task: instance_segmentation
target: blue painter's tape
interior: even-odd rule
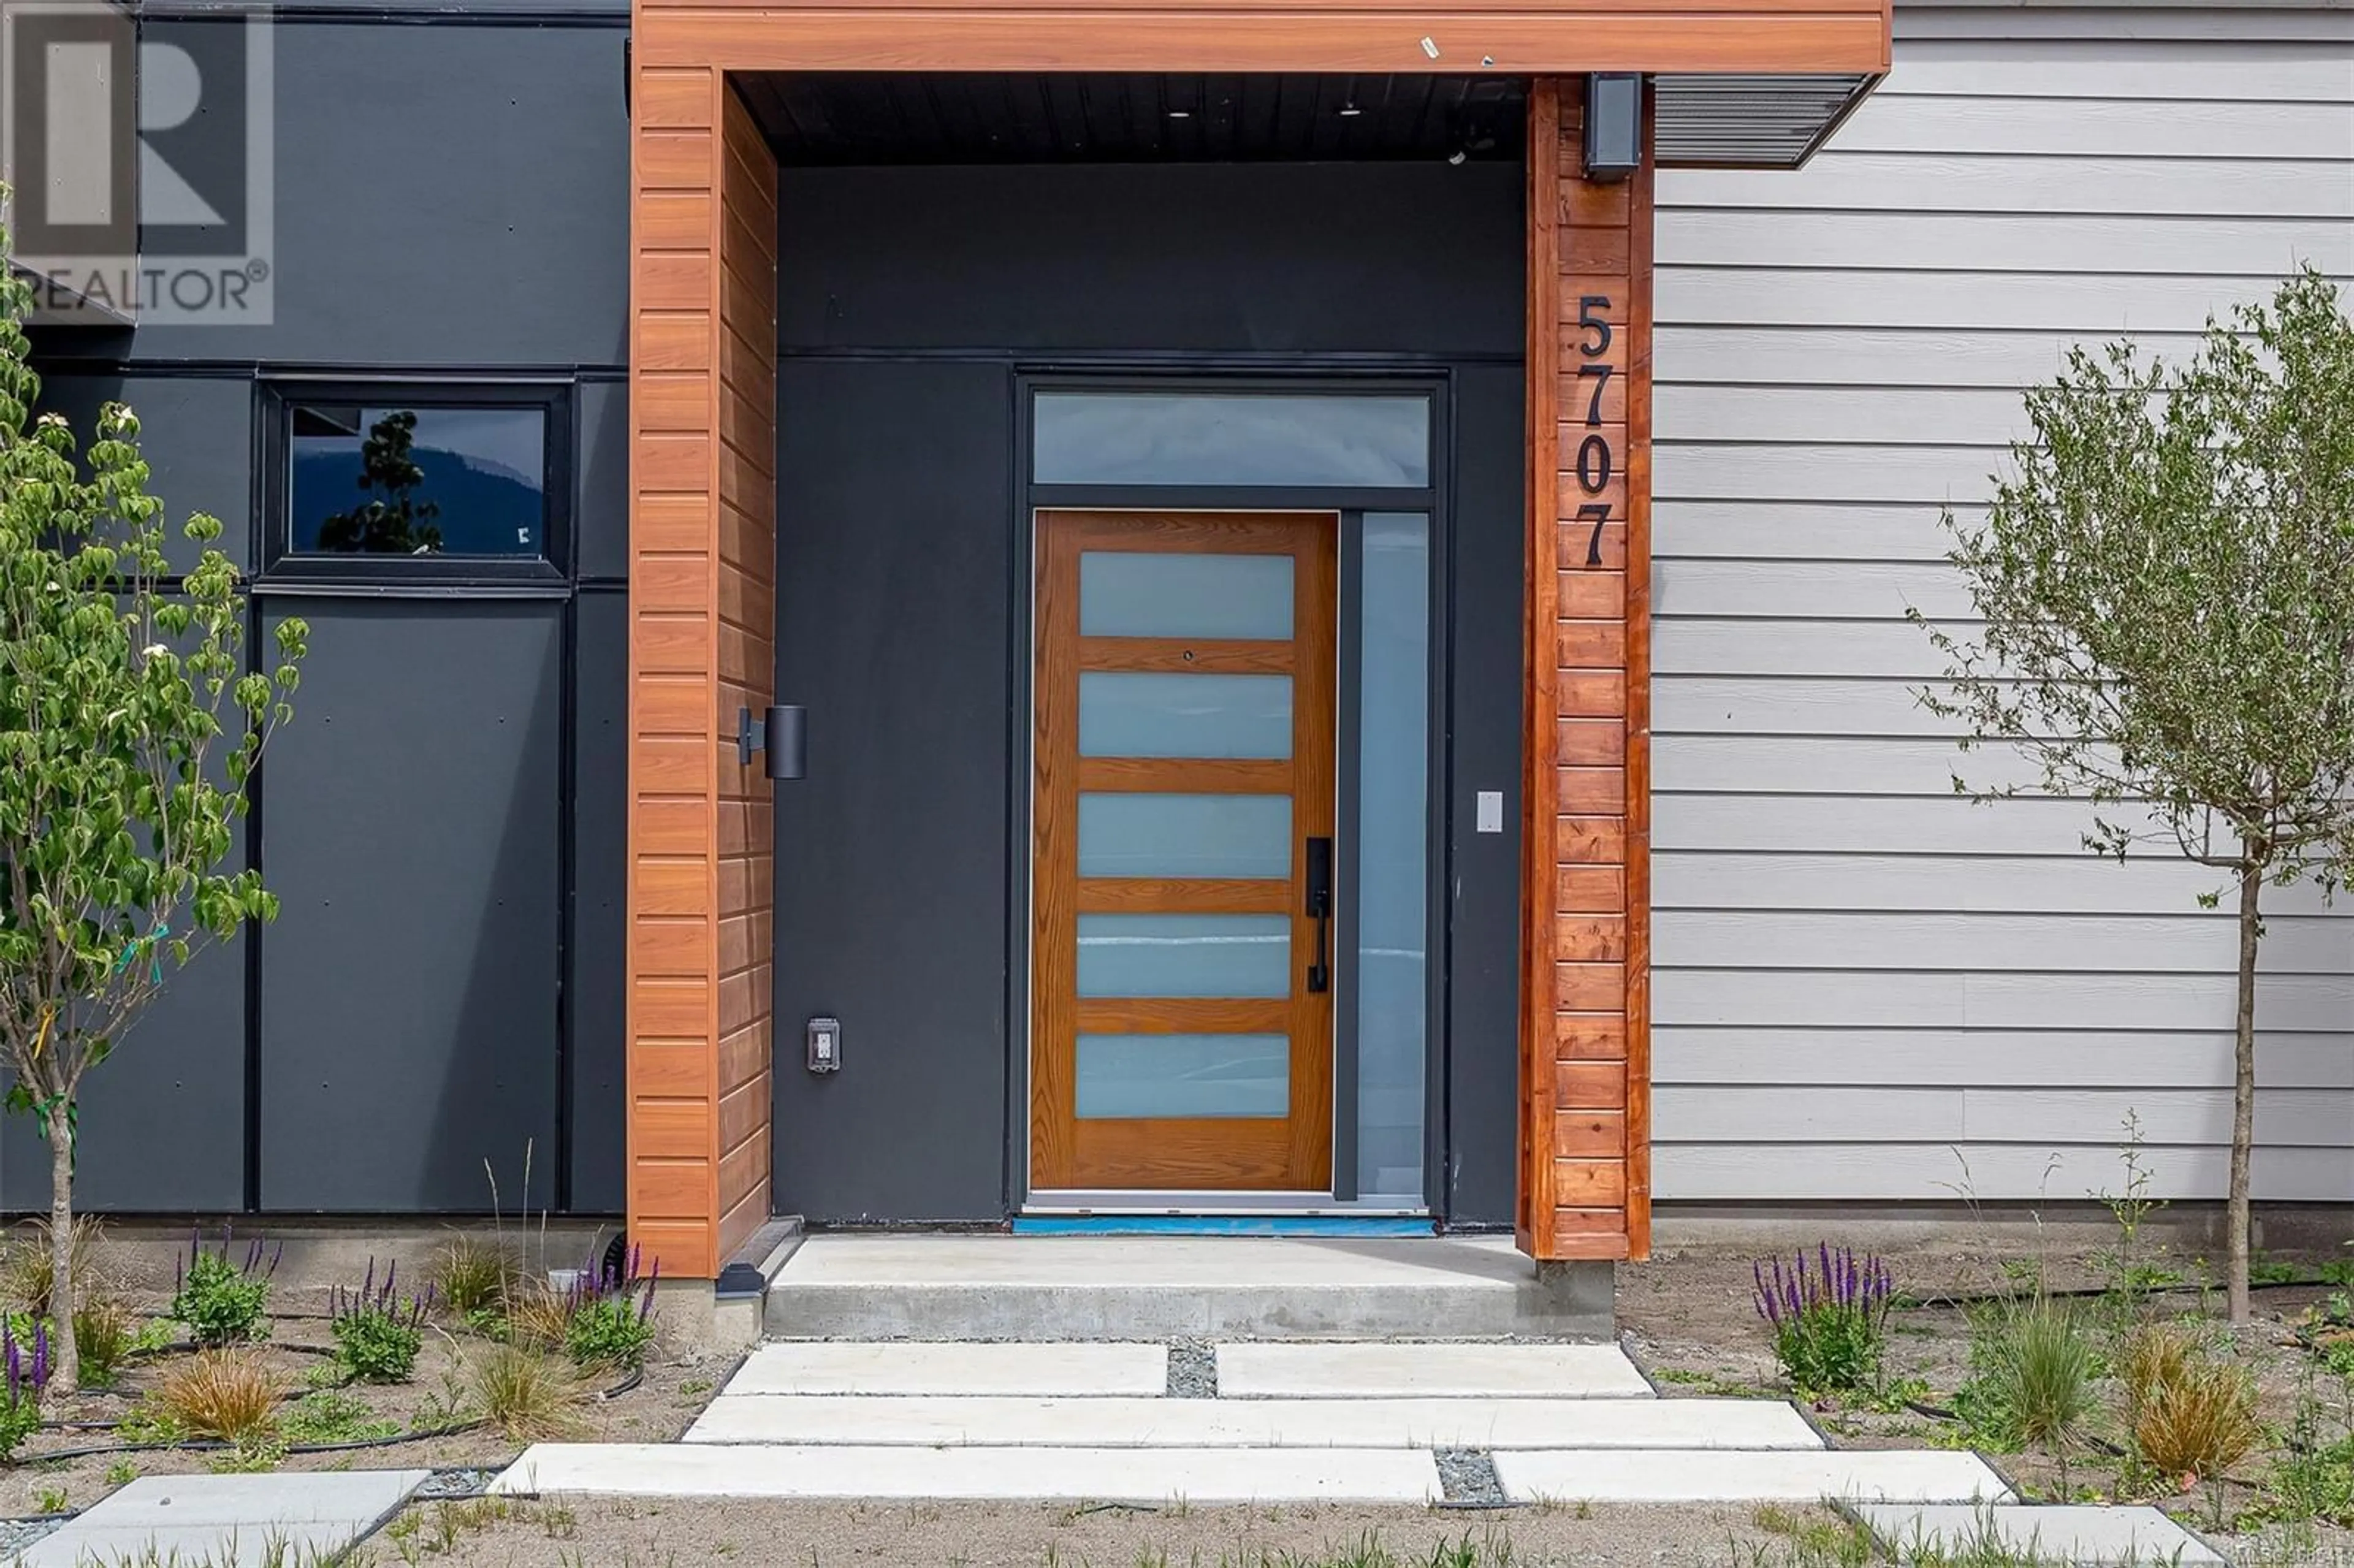
[[[1032,1235],[1166,1235],[1318,1237],[1416,1237],[1435,1234],[1434,1224],[1428,1219],[1376,1216],[1124,1215],[1039,1216],[1017,1216],[1012,1223],[1013,1234]]]

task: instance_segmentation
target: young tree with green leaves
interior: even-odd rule
[[[1966,529],[1944,518],[1982,630],[1930,632],[1950,666],[1946,686],[1920,693],[1925,707],[1966,727],[1965,746],[2007,742],[2033,766],[2035,793],[2088,801],[2094,811],[2086,849],[2116,858],[2150,844],[2218,871],[2222,885],[2199,901],[2211,909],[2230,892],[2238,908],[2234,1105],[2229,1181],[2229,1308],[2233,1323],[2249,1321],[2250,1187],[2258,963],[2264,889],[2310,879],[2335,892],[2354,863],[2354,330],[2335,284],[2309,267],[2281,285],[2271,303],[2244,306],[2209,328],[2196,355],[2179,367],[2143,359],[2129,342],[2073,353],[2057,382],[2026,395],[2033,437],[2012,447],[2016,475],[1999,481],[1985,526]],[[2019,785],[1972,787],[1957,775],[1956,789],[1983,800],[2020,793]]]
[[[71,1392],[80,1374],[73,1332],[72,1182],[80,1086],[175,970],[202,947],[277,910],[254,871],[228,869],[255,764],[270,730],[286,720],[307,632],[298,620],[279,623],[271,669],[244,669],[246,602],[236,567],[216,547],[222,524],[200,514],[185,524],[186,537],[207,546],[171,588],[162,502],[148,495],[135,417],[120,403],[104,406],[85,451],[60,416],[31,412],[39,390],[23,327],[33,292],[8,267],[7,230],[0,226],[0,1040],[12,1077],[7,1107],[28,1112],[51,1149],[53,1385]]]

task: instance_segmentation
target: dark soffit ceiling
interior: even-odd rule
[[[1519,159],[1527,91],[1524,79],[1490,75],[934,73],[778,73],[740,77],[747,101],[782,162],[803,164],[1302,160]],[[1656,78],[1657,147],[1661,165],[1794,168],[1812,154],[1879,80],[1871,75],[1683,75]]]

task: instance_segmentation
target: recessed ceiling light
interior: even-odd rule
[[[1341,117],[1348,118],[1360,117],[1363,112],[1362,109],[1352,104],[1343,106],[1339,111]]]
[[[1191,111],[1187,110],[1174,109],[1168,111],[1168,118],[1174,120],[1182,120],[1190,119]]]

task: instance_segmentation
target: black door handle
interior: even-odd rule
[[[1317,921],[1315,956],[1308,975],[1308,991],[1313,994],[1330,991],[1331,978],[1328,947],[1332,899],[1332,840],[1328,837],[1311,837],[1306,840],[1306,913]]]

